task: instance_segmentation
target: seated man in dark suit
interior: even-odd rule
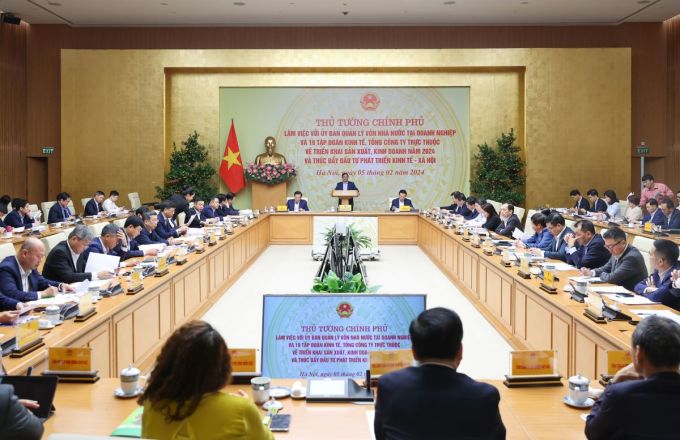
[[[577,214],[586,214],[590,209],[590,205],[588,201],[583,197],[578,189],[573,189],[570,193],[570,197],[575,201],[575,205],[568,211]]]
[[[141,230],[139,235],[135,240],[139,245],[160,244],[168,245],[169,241],[159,236],[156,230],[158,223],[158,214],[154,211],[150,211],[142,214],[144,226]]]
[[[306,200],[303,200],[302,197],[303,196],[301,191],[295,191],[293,199],[287,200],[286,204],[289,212],[310,211]]]
[[[104,192],[100,191],[96,191],[92,198],[87,202],[85,206],[83,216],[96,216],[101,213],[105,213],[102,203],[105,198]]]
[[[604,200],[599,198],[599,192],[595,189],[591,189],[587,191],[588,200],[589,198],[591,209],[590,207],[589,212],[594,213],[602,213],[606,214],[607,210],[607,204]]]
[[[110,272],[104,271],[97,273],[93,273],[85,272],[86,260],[82,255],[94,238],[92,233],[85,225],[77,225],[69,235],[67,240],[61,242],[54,247],[47,256],[43,269],[44,276],[49,279],[65,283],[69,283],[78,282],[86,280],[98,280],[109,279],[113,276]]]
[[[4,220],[5,224],[14,228],[18,228],[22,227],[31,228],[34,221],[30,214],[31,214],[29,202],[24,199],[16,198],[12,200],[12,206],[13,210],[7,214]]]
[[[173,194],[168,201],[172,203],[175,208],[175,213],[173,218],[176,222],[177,216],[179,213],[184,212],[186,216],[187,222],[190,216],[189,211],[189,205],[194,199],[195,195],[195,191],[191,187],[187,187],[179,194]]]
[[[99,237],[93,238],[83,253],[83,258],[86,263],[90,253],[94,252],[95,253],[119,256],[114,250],[117,246],[122,232],[118,226],[112,223],[109,223],[104,226]]]
[[[207,220],[203,213],[205,206],[205,201],[199,198],[194,203],[193,208],[190,208],[188,216],[186,218],[187,226],[191,228],[199,228],[203,227]]]
[[[647,439],[665,439],[678,438],[680,431],[680,375],[678,371],[680,364],[680,325],[667,318],[656,316],[649,316],[641,321],[636,327],[631,338],[631,355],[635,370],[643,379],[631,380],[609,385],[590,411],[586,421],[585,434],[589,440]]]
[[[500,235],[511,238],[513,233],[516,228],[523,229],[520,220],[516,214],[514,214],[514,204],[506,203],[501,206],[500,214],[500,218],[501,222],[495,232]]]
[[[173,238],[177,238],[181,235],[186,234],[188,227],[187,225],[177,226],[175,219],[174,221],[175,208],[173,204],[169,202],[163,202],[160,207],[160,212],[158,216],[158,224],[156,228],[157,235],[166,240]],[[185,219],[188,221],[190,216]]]
[[[463,216],[464,220],[468,221],[474,219],[480,215],[478,210],[476,208],[477,200],[474,196],[470,196],[466,198],[465,203],[466,209],[464,213],[458,214]]]
[[[517,248],[536,248],[543,251],[545,250],[549,250],[553,242],[553,237],[547,228],[546,217],[543,213],[538,212],[532,215],[531,222],[534,233],[532,236],[524,240],[516,240],[515,244]]]
[[[44,278],[37,270],[45,254],[45,247],[39,239],[31,237],[24,242],[16,256],[5,257],[0,264],[0,292],[9,299],[9,309],[16,309],[18,304],[43,298],[53,297],[57,292],[59,286],[66,291],[74,290],[70,285],[61,283]]]
[[[402,206],[409,206],[413,210],[413,205],[410,199],[406,198],[407,194],[406,190],[400,189],[398,198],[392,199],[390,210],[394,212],[398,212]]]
[[[223,217],[224,216],[230,216],[239,215],[239,210],[234,207],[235,193],[229,192],[225,195],[225,199],[222,205],[222,209],[224,213]]]
[[[73,215],[70,210],[68,206],[71,200],[71,196],[67,192],[62,192],[58,194],[57,193],[56,202],[50,209],[48,215],[47,224],[53,224],[59,222],[64,222],[69,220]]]
[[[205,206],[203,210],[203,215],[206,220],[206,222],[211,223],[215,223],[219,221],[222,216],[220,216],[218,211],[219,209],[219,200],[216,196],[212,196],[209,200],[208,206]]]
[[[506,432],[499,410],[499,392],[492,385],[477,382],[466,375],[456,371],[462,359],[462,347],[463,327],[459,316],[450,309],[434,308],[423,312],[411,322],[409,330],[412,346],[413,355],[419,366],[406,368],[383,375],[378,382],[378,390],[375,408],[374,429],[376,440],[405,439],[504,439]]]
[[[466,198],[465,194],[459,191],[454,191],[451,195],[453,199],[453,204],[449,206],[445,207],[441,207],[440,209],[447,211],[452,214],[458,215],[462,215],[464,217],[471,213],[467,207],[466,202]]]
[[[659,209],[662,211],[666,220],[665,224],[663,225],[663,229],[680,229],[680,210],[676,209],[673,200],[668,198],[666,198],[661,201]]]
[[[586,268],[593,269],[605,265],[611,256],[610,252],[605,247],[604,240],[601,235],[596,233],[594,225],[590,220],[582,220],[575,223],[575,233],[567,235],[564,238],[567,243],[566,254],[566,262],[571,265],[577,268]]]
[[[546,226],[549,232],[553,237],[553,241],[548,249],[542,250],[535,248],[531,249],[531,253],[545,258],[566,261],[567,256],[566,252],[567,244],[565,237],[573,233],[573,229],[566,227],[566,223],[564,217],[558,213],[553,213],[546,219]]]
[[[680,296],[673,293],[672,275],[673,271],[680,270],[680,262],[678,259],[680,253],[677,244],[669,240],[659,239],[661,240],[655,240],[650,251],[650,259],[655,270],[647,279],[640,282],[635,286],[635,292],[646,297],[655,302],[659,302],[667,306],[680,311]]]
[[[663,213],[659,208],[659,204],[657,200],[653,198],[648,200],[646,206],[647,214],[644,216],[643,221],[645,223],[651,222],[653,224],[662,227],[664,227],[666,223],[666,218]]]
[[[349,175],[346,171],[341,174],[342,181],[337,183],[334,189],[337,190],[347,191],[354,190],[358,191],[358,189],[354,183],[354,182],[349,181]],[[349,201],[350,204],[353,208],[353,198],[350,198]],[[338,205],[341,205],[341,200],[342,199],[338,198]]]
[[[156,249],[141,250],[137,241],[138,236],[139,237],[144,226],[142,219],[135,215],[132,215],[127,218],[123,226],[121,239],[114,251],[120,256],[122,261],[132,258],[147,256],[156,256],[158,252]]]
[[[226,198],[226,194],[220,193],[221,194],[217,194],[218,204],[216,211],[217,216],[221,218],[227,216],[227,210],[225,206],[222,204],[225,202]]]
[[[593,269],[581,268],[581,273],[585,276],[596,276],[606,283],[616,284],[624,287],[632,291],[638,283],[646,278],[648,274],[644,259],[642,255],[637,248],[627,243],[627,238],[625,232],[619,228],[615,227],[606,231],[603,235],[605,242],[605,247],[611,254],[610,260],[603,266]]]

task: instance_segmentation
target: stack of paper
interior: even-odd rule
[[[622,304],[629,305],[644,305],[659,304],[654,302],[643,296],[637,295],[623,295],[614,293],[612,294],[604,294],[603,296]]]
[[[680,315],[676,314],[669,310],[660,310],[638,309],[631,309],[631,313],[632,312],[638,315],[643,319],[648,316],[652,316],[652,315],[664,317],[670,319],[679,324],[680,324]]]

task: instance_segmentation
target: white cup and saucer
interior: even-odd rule
[[[120,373],[121,387],[114,389],[114,395],[119,398],[123,398],[123,399],[136,397],[142,394],[143,390],[140,384],[140,380],[146,379],[141,374],[140,370],[131,365],[121,371]]]
[[[39,318],[39,330],[49,330],[55,327],[55,323],[54,325],[50,320],[41,318],[40,320]]]
[[[594,400],[589,397],[589,386],[590,380],[582,375],[578,374],[569,378],[569,395],[563,397],[563,402],[568,406],[581,409],[589,408],[594,405]]]

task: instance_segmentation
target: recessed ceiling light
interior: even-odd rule
[[[637,0],[637,4],[642,4],[640,5],[647,4],[651,3],[651,0],[639,0],[638,2]]]
[[[169,4],[165,2],[161,2],[160,5],[162,6],[166,6]]]
[[[521,4],[524,5],[526,5],[530,3],[527,1],[522,1]]]
[[[446,5],[453,5],[457,2],[453,1],[449,0],[450,1],[444,1],[443,4]]]
[[[234,2],[233,5],[238,6],[245,6],[245,3],[243,2]]]
[[[62,3],[50,1],[48,0],[47,3],[48,5],[58,7],[58,6],[62,6]]]

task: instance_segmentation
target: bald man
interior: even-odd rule
[[[42,242],[36,238],[29,238],[22,245],[16,256],[9,256],[0,261],[0,310],[15,310],[21,308],[21,303],[54,296],[58,290],[73,291],[73,286],[46,279],[39,273],[37,269],[45,255],[45,248]]]

